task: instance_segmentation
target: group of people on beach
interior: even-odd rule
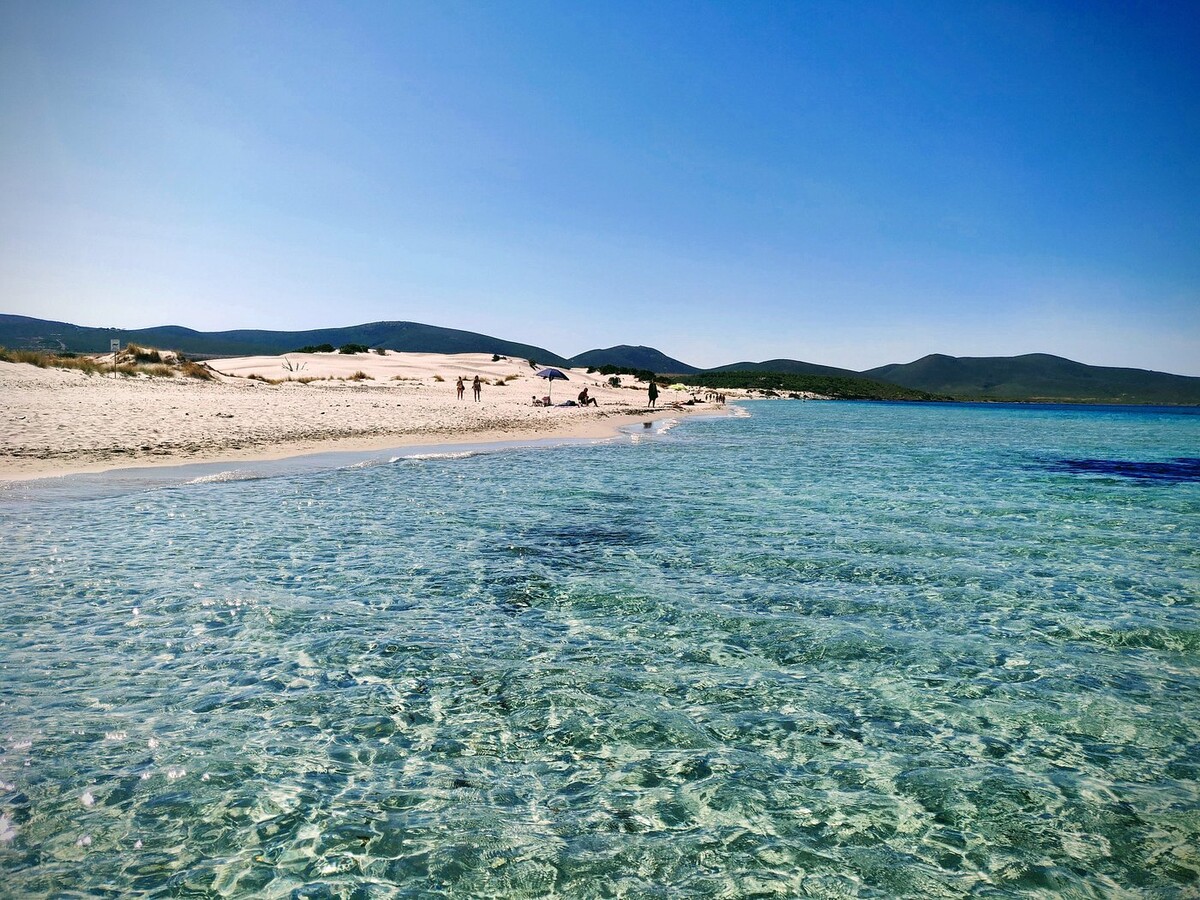
[[[473,378],[472,389],[475,401],[479,402],[481,398],[481,389],[482,385],[480,377],[477,375]],[[459,400],[464,399],[465,385],[463,376],[459,376],[457,380],[456,387],[457,396]]]
[[[583,407],[590,406],[599,406],[597,399],[589,395],[589,388],[585,386],[578,395],[576,401],[567,401],[558,405],[565,406],[578,406]],[[538,406],[551,406],[552,405],[549,395],[539,399],[535,394],[532,399],[533,405]]]
[[[598,400],[589,394],[589,389],[586,385],[577,396],[577,405],[582,407],[593,406],[599,406]],[[659,394],[657,383],[651,381],[648,387],[649,408],[655,408]],[[482,383],[479,375],[475,375],[472,384],[472,389],[475,401],[480,402]],[[463,401],[466,387],[465,376],[458,376],[456,384],[457,398]],[[539,400],[535,395],[534,400],[535,405],[549,405],[549,397]]]

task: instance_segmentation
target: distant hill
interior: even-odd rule
[[[1087,402],[1130,404],[1200,404],[1200,378],[1175,375],[1138,369],[1091,366],[1048,354],[1031,354],[1013,357],[953,357],[934,353],[912,363],[883,366],[861,373],[866,377],[932,393],[964,399]]]
[[[862,377],[862,373],[851,370],[827,366],[790,359],[773,359],[761,362],[740,362],[704,370],[710,372],[769,372],[785,374],[818,375],[855,378]]]
[[[83,352],[107,352],[111,339],[202,356],[240,356],[276,354],[293,351],[302,346],[358,344],[408,352],[459,353],[479,352],[526,358],[542,363],[567,365],[566,359],[546,349],[476,333],[409,322],[378,322],[346,327],[301,331],[240,330],[219,332],[201,332],[178,326],[165,326],[141,329],[91,328],[21,316],[0,314],[0,345],[15,349],[34,348]]]
[[[608,365],[629,369],[648,370],[657,374],[692,374],[702,370],[667,356],[654,348],[642,346],[620,345],[605,349],[597,349],[578,354],[569,360],[571,367],[598,367]]]

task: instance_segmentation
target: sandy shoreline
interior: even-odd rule
[[[487,354],[415,354],[390,352],[386,354],[311,354],[210,361],[217,375],[211,382],[179,377],[114,377],[0,361],[0,480],[14,481],[125,468],[204,462],[262,460],[336,451],[371,450],[418,445],[473,444],[541,438],[602,438],[616,434],[622,426],[654,418],[720,409],[711,403],[648,411],[645,385],[623,375],[621,387],[610,387],[604,375],[566,369],[570,380],[552,383],[553,402],[574,399],[585,385],[599,407],[534,406],[531,398],[547,394],[547,384],[524,359],[493,359]],[[482,382],[480,402],[473,401],[470,385],[477,374]],[[468,385],[463,400],[456,397],[455,382],[460,375]],[[687,395],[667,392],[659,402],[688,399]],[[360,372],[367,377],[345,381]]]

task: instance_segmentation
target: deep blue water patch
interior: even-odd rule
[[[1163,461],[1150,461],[1107,459],[1062,459],[1050,461],[1047,467],[1053,470],[1075,474],[1113,476],[1148,481],[1181,482],[1200,481],[1200,458],[1182,457]]]

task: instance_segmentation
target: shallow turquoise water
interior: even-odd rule
[[[1160,411],[776,402],[749,404],[750,418],[699,420],[606,444],[374,462],[331,470],[262,466],[248,479],[75,480],[0,493],[0,743],[0,893],[5,896],[684,897],[1195,896],[1200,888],[1200,599],[1200,416]]]

